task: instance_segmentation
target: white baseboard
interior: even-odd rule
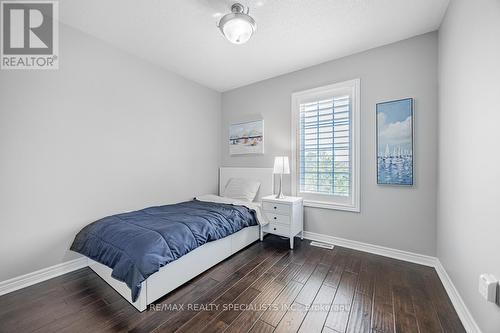
[[[335,245],[361,251],[366,252],[410,262],[432,267],[434,267],[437,259],[438,258],[430,256],[404,251],[390,248],[341,238],[312,232],[304,231],[304,238],[317,241],[334,244]]]
[[[468,333],[481,333],[481,331],[464,302],[445,269],[437,257],[429,256],[390,248],[336,237],[312,232],[304,231],[304,238],[311,240],[318,241],[365,252],[371,253],[396,259],[432,267],[435,269],[454,307],[464,327]]]
[[[20,276],[4,281],[0,281],[0,296],[47,280],[70,272],[84,267],[88,266],[88,261],[86,257],[82,257],[46,268]]]
[[[453,305],[467,332],[472,333],[482,333],[479,327],[472,316],[467,307],[446,271],[444,267],[440,261],[436,257],[436,263],[435,268],[448,295]]]

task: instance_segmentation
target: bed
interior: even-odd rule
[[[78,239],[88,226],[77,235],[72,249],[89,256],[89,267],[102,278],[137,309],[142,312],[152,303],[198,275],[262,237],[262,227],[266,222],[262,217],[258,208],[262,197],[273,193],[274,186],[272,168],[219,168],[219,193],[221,193],[230,179],[237,178],[259,181],[260,186],[254,201],[244,207],[221,198],[219,203],[216,196],[202,196],[193,201],[172,205],[153,207],[138,211],[107,217],[106,228],[92,229],[104,233],[112,231],[115,238],[127,241],[127,237],[141,238],[141,243],[146,247],[151,243],[166,239],[154,234],[156,230],[142,232],[143,224],[134,222],[154,216],[174,216],[176,221],[183,220],[187,222],[181,227],[189,226],[189,231],[178,231],[166,232],[167,237],[173,238],[168,248],[174,259],[160,265],[155,261],[159,256],[163,259],[171,255],[153,253],[144,258],[144,267],[156,267],[151,274],[137,274],[145,269],[135,270],[128,266],[127,258],[136,253],[126,253],[127,257],[114,253],[115,244],[110,245],[88,242],[86,251],[82,251],[82,245],[79,249]],[[208,237],[205,243],[194,248],[191,244],[196,237]],[[121,235],[122,229],[108,229],[125,221],[129,232]],[[207,231],[202,221],[212,219],[214,227]],[[249,223],[248,211],[250,212],[260,224]],[[231,217],[231,227],[227,226],[220,221],[230,221],[224,219],[225,214]],[[153,219],[152,224],[163,223]],[[140,283],[131,283],[139,278]],[[125,273],[117,274],[120,270]],[[165,231],[165,225],[161,226]]]

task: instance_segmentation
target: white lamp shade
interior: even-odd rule
[[[276,157],[275,157],[273,174],[290,174],[289,161],[288,156],[278,156]]]

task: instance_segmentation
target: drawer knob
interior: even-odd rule
[[[276,231],[276,228],[273,229]]]
[[[274,209],[277,209],[276,205],[275,207],[274,205]]]
[[[276,218],[278,217],[274,217],[274,220],[278,219]]]

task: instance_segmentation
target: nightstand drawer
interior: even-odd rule
[[[264,229],[264,231],[280,235],[289,237],[290,235],[290,226],[272,222],[270,222],[270,223],[266,225],[267,229],[268,230]]]
[[[290,223],[290,216],[288,215],[284,215],[276,214],[266,211],[265,214],[267,218],[268,221],[271,222],[279,223],[289,225]]]
[[[264,211],[271,212],[279,214],[289,215],[290,213],[290,207],[289,205],[271,202],[267,202],[263,201],[263,207]]]

